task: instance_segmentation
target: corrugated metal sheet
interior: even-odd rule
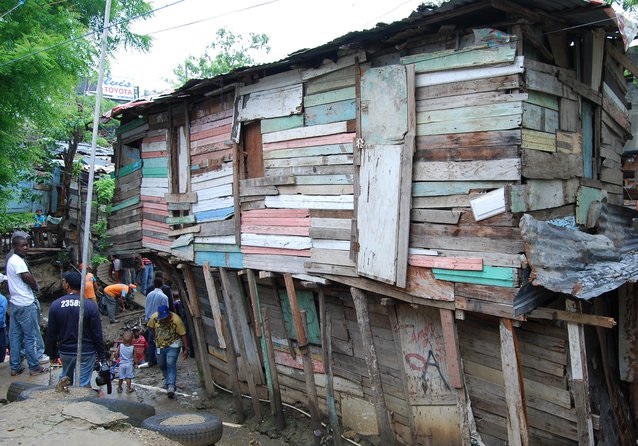
[[[454,23],[459,28],[470,27],[476,24],[482,26],[504,19],[505,14],[499,7],[499,2],[479,0],[452,0],[435,9],[413,12],[408,18],[389,24],[380,24],[369,30],[351,32],[323,45],[310,49],[300,50],[279,61],[252,67],[243,67],[226,74],[207,79],[194,79],[187,82],[180,88],[150,100],[140,99],[131,103],[120,105],[108,114],[108,118],[115,117],[128,111],[135,113],[149,108],[156,104],[166,104],[198,92],[228,87],[249,73],[258,72],[266,74],[274,74],[285,70],[295,64],[303,65],[329,58],[335,59],[340,51],[351,49],[391,46],[406,39],[411,36],[435,32],[440,25]],[[615,21],[609,18],[615,16],[610,6],[596,0],[512,0],[501,5],[519,5],[532,11],[539,11],[550,15],[555,22],[566,29],[577,27],[604,27],[612,31],[618,29]],[[469,9],[466,11],[454,11],[461,9]],[[520,14],[524,16],[523,9]]]
[[[577,230],[555,226],[547,222],[539,221],[528,215],[523,216],[520,223],[522,237],[525,243],[525,251],[531,271],[530,280],[532,284],[587,300],[618,288],[625,283],[638,281],[638,235],[634,228],[634,219],[638,218],[638,212],[619,206],[605,204],[600,206],[600,215],[598,222],[599,234],[590,234]]]

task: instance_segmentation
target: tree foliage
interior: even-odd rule
[[[267,35],[250,33],[246,39],[240,34],[236,34],[226,29],[222,28],[217,31],[215,40],[206,47],[204,54],[198,57],[190,56],[181,64],[174,69],[175,80],[170,81],[177,86],[181,85],[190,79],[201,78],[208,78],[229,72],[235,68],[252,65],[255,61],[252,54],[263,50],[266,54],[270,52],[269,39]]]
[[[42,135],[55,139],[52,130],[68,128],[68,108],[77,106],[78,102],[72,99],[74,91],[81,78],[89,78],[94,74],[99,48],[105,0],[76,0],[72,1],[28,0],[15,7],[18,0],[0,0],[0,15],[5,14],[0,21],[0,186],[16,182],[18,172],[41,161],[43,156],[42,145]],[[112,1],[111,26],[108,47],[111,52],[122,45],[144,50],[150,48],[150,37],[132,33],[129,29],[130,20],[137,17],[146,18],[150,16],[151,6],[144,0],[128,0],[124,2]]]

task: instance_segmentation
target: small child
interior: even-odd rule
[[[131,331],[126,331],[123,335],[121,344],[120,342],[115,353],[115,358],[119,360],[118,381],[118,393],[123,393],[123,381],[126,381],[127,387],[127,393],[131,393],[135,390],[132,386],[132,380],[134,377],[134,367],[137,363],[134,353],[133,339],[133,335]]]
[[[139,368],[143,368],[148,366],[145,360],[145,352],[147,348],[148,343],[143,335],[141,334],[139,326],[135,325],[132,329],[133,337],[134,354]]]

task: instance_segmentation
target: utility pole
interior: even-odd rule
[[[99,60],[95,107],[94,113],[89,172],[85,213],[82,253],[81,287],[80,294],[80,306],[78,326],[78,342],[74,380],[74,385],[80,387],[80,381],[83,331],[83,323],[85,304],[85,300],[84,296],[89,247],[93,189],[96,147],[99,127],[99,122],[102,97],[102,85],[104,78],[104,65],[108,32],[110,21],[111,0],[106,0],[104,16],[104,21],[101,40],[101,47]],[[81,194],[81,186],[79,191]]]

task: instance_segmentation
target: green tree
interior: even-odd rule
[[[42,131],[63,127],[67,114],[61,111],[73,103],[68,100],[81,79],[91,77],[95,70],[99,48],[105,0],[83,0],[65,1],[35,0],[22,1],[12,0],[0,0],[0,68],[0,185],[5,186],[17,182],[17,173],[37,163],[43,155],[39,139],[48,132]],[[128,46],[144,51],[150,47],[150,38],[130,32],[129,26],[132,18],[148,18],[152,7],[144,0],[128,0],[124,2],[113,1],[111,13],[112,24],[108,46],[110,52],[121,46]]]
[[[252,65],[255,61],[251,54],[259,51],[270,52],[269,39],[266,34],[249,33],[247,38],[223,28],[217,31],[215,41],[206,47],[204,54],[198,57],[190,56],[172,71],[176,78],[169,81],[176,86],[181,85],[190,79],[201,78],[208,78],[229,72],[235,68]]]

